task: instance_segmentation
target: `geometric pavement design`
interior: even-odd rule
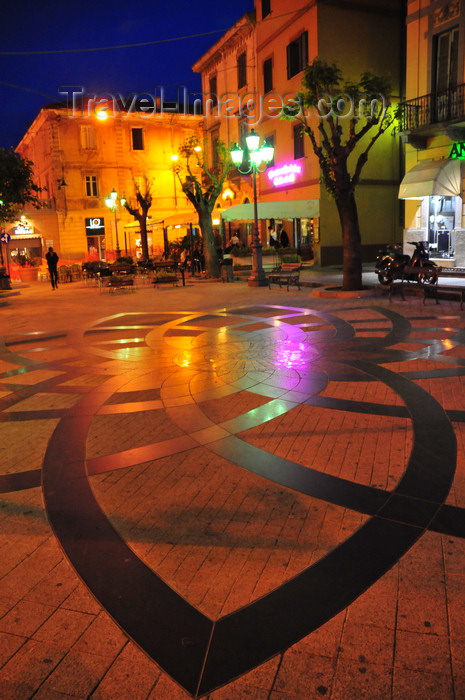
[[[456,381],[461,392],[465,368],[465,330],[460,316],[405,316],[377,305],[329,310],[260,305],[204,313],[159,312],[118,314],[69,332],[5,335],[0,359],[1,423],[27,426],[38,419],[47,427],[41,464],[3,465],[0,481],[1,494],[41,486],[47,518],[68,559],[86,586],[122,629],[191,696],[200,697],[227,684],[311,634],[374,584],[428,531],[465,538],[465,500],[454,486],[457,457],[455,425],[465,422],[465,410],[447,409],[431,388],[441,377]],[[248,479],[258,514],[287,504],[296,511],[296,531],[284,537],[304,542],[295,561],[280,577],[241,598],[214,589],[214,568],[205,578],[205,592],[195,600],[181,580],[158,573],[156,559],[160,547],[195,541],[195,529],[222,544],[221,506],[208,515],[208,499],[220,499],[223,488],[231,499],[240,479]],[[347,536],[325,545],[307,557],[300,508],[317,509],[322,504],[348,514]],[[131,513],[108,499],[107,484],[135,473],[142,492]],[[192,458],[197,466],[183,476],[183,489],[198,495],[197,511],[188,514],[177,501],[171,473]],[[372,435],[370,420],[378,416],[399,450],[382,452],[383,435]],[[236,522],[235,542],[249,537]],[[287,439],[292,446],[283,457],[279,445]],[[249,536],[271,537],[266,528]],[[142,522],[149,517],[150,527],[144,536]],[[168,508],[177,514],[167,523]],[[343,412],[348,425],[338,423]],[[148,544],[158,527],[159,537]]]

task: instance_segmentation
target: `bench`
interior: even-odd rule
[[[165,268],[166,269],[154,270],[153,284],[157,287],[162,283],[172,283],[176,287],[178,283],[178,275],[177,271],[173,269],[169,270]]]
[[[423,293],[424,299],[425,301],[424,287],[432,288],[437,286],[437,276],[440,268],[433,268],[429,267],[423,268],[424,278],[426,280],[430,280],[430,282],[419,282],[418,279],[419,275],[422,271],[422,268],[405,266],[403,269],[401,279],[390,283],[389,290],[389,301],[391,302],[393,293],[399,291],[403,301],[405,301],[404,290]],[[409,279],[410,276],[415,276],[413,280]]]
[[[162,283],[171,283],[176,287],[181,278],[183,288],[185,285],[185,271],[182,266],[178,266],[176,262],[172,261],[155,261],[153,264],[153,284],[157,287]]]
[[[424,294],[423,303],[425,303],[426,298],[435,298],[436,304],[440,303],[438,297],[442,295],[457,296],[460,301],[460,309],[463,310],[463,304],[465,297],[465,286],[461,285],[445,285],[441,284],[435,285],[428,284],[424,285]]]
[[[285,283],[289,292],[289,285],[296,285],[300,291],[300,277],[301,263],[289,263],[283,262],[279,267],[268,273],[268,280],[270,290],[273,283],[279,284],[280,288]]]
[[[112,275],[108,280],[108,284],[106,285],[111,293],[117,290],[130,290],[134,291],[134,280],[132,276],[118,276]]]

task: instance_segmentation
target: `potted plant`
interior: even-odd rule
[[[301,256],[293,249],[287,248],[289,249],[283,249],[279,253],[279,258],[281,262],[290,263],[301,263]]]
[[[22,255],[18,256],[19,270],[18,270],[21,281],[27,283],[33,282],[38,280],[39,269],[36,263],[36,259]]]

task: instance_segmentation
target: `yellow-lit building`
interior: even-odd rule
[[[465,103],[464,99],[465,73],[465,9],[459,1],[410,0],[407,5],[406,80],[406,102],[403,108],[403,121],[400,135],[405,145],[405,174],[398,196],[405,201],[404,251],[411,254],[410,241],[425,241],[429,244],[430,256],[443,266],[465,266],[465,244],[464,185],[461,162],[465,157]]]
[[[99,108],[91,102],[83,102],[78,106],[56,105],[43,107],[15,150],[22,156],[32,161],[35,181],[43,190],[41,196],[46,206],[38,210],[27,208],[21,221],[10,225],[6,230],[13,236],[9,245],[12,262],[19,251],[36,258],[52,245],[62,259],[81,261],[92,259],[115,260],[117,248],[121,253],[136,256],[140,253],[139,225],[120,203],[123,197],[135,206],[135,182],[144,193],[144,177],[150,182],[153,201],[149,214],[148,228],[149,252],[155,255],[163,253],[166,230],[170,222],[189,222],[193,209],[187,201],[173,175],[171,158],[185,138],[193,134],[201,136],[200,117],[180,111],[142,110],[123,110],[111,100]],[[116,194],[116,207],[109,209],[105,202],[112,191]]]
[[[394,0],[370,0],[329,2],[325,0],[294,0],[291,4],[285,0],[255,0],[255,13],[246,15],[192,66],[202,77],[202,88],[205,95],[205,128],[212,145],[218,137],[227,143],[237,141],[243,145],[245,136],[252,128],[275,147],[274,161],[265,173],[259,176],[258,195],[262,213],[261,236],[265,242],[270,220],[283,225],[290,240],[306,258],[314,254],[316,261],[324,265],[341,263],[342,259],[341,231],[336,207],[320,183],[319,165],[308,138],[302,139],[299,125],[279,118],[279,105],[298,92],[306,65],[317,56],[340,67],[345,78],[357,80],[367,71],[390,76],[394,98],[400,94],[403,65],[404,17],[401,11],[402,2]],[[398,187],[401,176],[398,139],[389,134],[382,137],[371,153],[356,193],[365,260],[373,260],[380,245],[400,237],[402,228],[399,216]],[[253,201],[249,179],[237,177],[230,183],[234,196],[229,202],[232,206]],[[225,219],[236,216],[231,207],[231,212],[225,212]],[[241,216],[244,209],[237,209],[237,216]]]

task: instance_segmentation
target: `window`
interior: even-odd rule
[[[454,232],[456,220],[457,204],[457,198],[453,196],[433,196],[429,198],[429,231],[428,240],[431,256],[435,258],[451,258],[454,250]]]
[[[209,87],[210,93],[209,91],[208,97],[211,101],[212,108],[218,106],[218,81],[216,75],[211,75],[209,83]]]
[[[143,137],[143,128],[131,128],[132,136],[132,150],[144,150]]]
[[[458,51],[459,29],[456,27],[448,31],[440,34],[435,37],[434,63],[433,68],[434,89],[436,101],[436,114],[435,121],[446,121],[457,117],[457,93],[458,69]]]
[[[95,175],[86,175],[85,178],[85,192],[87,197],[98,197],[97,176]]]
[[[248,150],[247,147],[246,138],[249,132],[248,129],[248,125],[247,121],[243,119],[243,120],[239,121],[239,144],[241,148],[245,151]]]
[[[219,163],[218,145],[219,141],[219,129],[215,129],[215,130],[211,132],[211,137],[212,159],[213,166],[214,168],[218,167]]]
[[[237,61],[237,77],[238,89],[240,89],[245,86],[246,86],[247,82],[246,59],[246,52],[243,52],[238,56]]]
[[[459,31],[457,27],[434,37],[436,40],[435,63],[436,63],[434,72],[435,76],[435,91],[446,90],[451,87],[456,87],[457,83],[458,67],[458,47]]]
[[[308,32],[305,31],[296,39],[288,44],[287,49],[287,77],[289,79],[304,69],[308,62]]]
[[[80,126],[80,141],[82,149],[87,149],[91,150],[96,149],[95,127],[91,126]]]
[[[263,62],[263,76],[264,92],[265,94],[273,90],[273,70],[272,57]]]
[[[275,137],[274,135],[270,135],[266,137],[267,144],[275,149]],[[266,164],[266,167],[269,168],[274,166],[274,155],[272,160]]]
[[[271,13],[271,0],[262,0],[261,7],[262,11],[261,16],[262,16],[262,20]]]
[[[238,119],[238,144],[243,151],[243,155],[242,164],[244,168],[248,158],[248,149],[247,145],[246,138],[249,132],[248,122],[247,119]]]
[[[305,157],[304,139],[304,135],[302,130],[302,126],[299,122],[298,124],[293,125],[293,132],[294,154],[294,160],[295,160]]]

